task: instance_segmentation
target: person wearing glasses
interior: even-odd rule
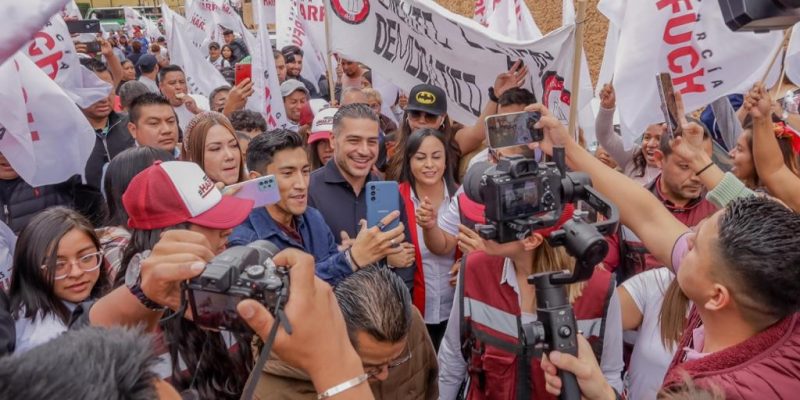
[[[375,399],[400,399],[419,400],[438,399],[438,370],[435,351],[426,330],[424,322],[418,310],[412,306],[411,297],[402,279],[385,267],[369,267],[358,271],[347,277],[334,288],[334,293],[343,316],[351,343],[360,357]],[[307,373],[273,357],[267,362],[257,386],[254,397],[265,399],[317,399],[317,393]]]
[[[109,285],[105,277],[106,269],[101,267],[105,261],[100,247],[100,243],[89,221],[74,210],[64,207],[52,207],[38,214],[20,233],[13,261],[13,269],[9,294],[9,310],[15,321],[16,339],[15,352],[22,353],[57,337],[68,330],[75,317],[79,316],[85,308],[82,304],[100,297]]]

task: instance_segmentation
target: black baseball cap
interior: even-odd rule
[[[410,92],[408,98],[407,111],[420,111],[435,115],[442,115],[447,113],[447,101],[445,92],[440,88],[436,86],[428,84],[420,84],[413,87]]]

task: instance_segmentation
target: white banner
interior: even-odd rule
[[[255,92],[253,96],[256,100],[259,107],[258,111],[265,117],[268,130],[284,127],[288,125],[282,97],[279,90],[279,82],[274,60],[273,52],[267,28],[266,26],[269,22],[268,14],[271,12],[268,5],[272,0],[253,0],[253,13],[256,23],[259,27],[257,46],[250,49],[253,56],[252,63],[252,75],[254,83]],[[272,12],[274,18],[274,10]]]
[[[234,8],[225,0],[195,0],[186,9],[186,20],[190,22],[193,26],[203,31],[210,40],[223,44],[222,31],[226,28],[230,29],[244,37],[246,29],[241,19]]]
[[[276,9],[277,16],[276,35],[277,48],[281,49],[286,46],[295,45],[302,49],[304,53],[301,76],[309,81],[316,87],[321,76],[326,73],[325,56],[327,52],[324,25],[325,7],[321,0],[286,0],[277,2]]]
[[[144,34],[150,41],[150,43],[155,43],[161,34],[155,22],[150,19],[143,16],[136,10],[131,7],[123,7],[125,19],[125,30],[129,32],[133,32],[135,26],[141,28]]]
[[[476,21],[454,14],[430,0],[415,0],[402,3],[359,0],[332,0],[331,31],[334,38],[361,38],[361,40],[333,40],[334,51],[349,55],[381,72],[382,76],[398,86],[407,90],[419,83],[425,82],[439,86],[446,92],[448,99],[448,113],[453,119],[465,124],[474,124],[488,100],[488,88],[493,85],[496,76],[521,59],[529,69],[530,77],[524,85],[546,104],[563,123],[568,120],[570,98],[574,26],[563,27],[536,41],[516,41],[488,31]],[[589,102],[589,96],[581,96],[581,106]]]
[[[67,93],[81,108],[85,108],[107,97],[112,89],[111,85],[97,77],[95,73],[80,65],[79,58],[63,18],[57,14],[48,21],[42,30],[34,34],[31,42],[22,51]]]
[[[69,0],[64,7],[61,13],[61,16],[66,19],[82,19],[83,17],[80,12],[80,10],[76,4],[75,0]]]
[[[25,1],[3,1],[0,6],[0,13],[3,17],[4,22],[0,27],[0,64],[4,63],[7,59],[11,57],[30,40],[34,33],[40,30],[53,15],[60,12],[69,0],[27,0]]]
[[[645,129],[647,125],[663,121],[655,77],[658,72],[671,72],[674,87],[683,94],[687,110],[697,109],[727,94],[744,92],[764,75],[772,55],[781,43],[781,32],[758,34],[750,32],[733,32],[724,24],[718,1],[680,0],[644,1],[604,0],[602,10],[615,10],[608,18],[613,21],[620,21],[620,35],[615,62],[614,83],[624,140],[630,145]]]
[[[480,22],[485,21],[484,25],[492,31],[503,35],[513,39],[526,41],[540,39],[543,35],[535,22],[529,9],[523,0],[479,0],[476,3],[475,16],[474,18]]]
[[[170,10],[166,12],[162,6],[163,17],[171,22],[165,24],[169,29],[166,36],[170,57],[172,63],[183,68],[186,78],[188,88],[191,93],[207,96],[215,89],[228,84],[218,70],[209,62],[205,58],[193,41],[191,37],[187,37],[193,28],[180,15]]]
[[[259,20],[264,24],[263,26],[259,25],[259,30],[267,31],[267,24],[276,24],[276,0],[259,0],[263,3],[261,7],[262,7],[264,11],[263,18]],[[254,5],[258,0],[252,0]]]
[[[787,47],[786,56],[784,60],[786,76],[796,85],[800,85],[800,24],[796,24],[794,27]],[[782,96],[784,94],[778,94]]]
[[[29,184],[34,187],[62,182],[76,174],[84,175],[86,163],[95,144],[95,136],[94,131],[81,111],[64,91],[26,56],[20,52],[0,67],[0,150],[20,176]]]

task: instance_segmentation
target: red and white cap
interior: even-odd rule
[[[337,112],[339,108],[329,107],[330,108],[325,108],[316,113],[311,128],[311,133],[308,139],[308,144],[310,144],[323,139],[329,139],[332,137],[333,123],[334,116]]]
[[[222,195],[213,182],[197,164],[191,162],[175,161],[162,162],[157,160],[153,166],[147,168],[134,177],[124,194],[122,200],[129,217],[128,224],[130,228],[147,230],[164,228],[187,222],[213,229],[230,229],[242,223],[247,217],[252,209],[253,201]]]

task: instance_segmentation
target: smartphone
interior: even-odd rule
[[[80,42],[86,46],[86,51],[89,53],[100,53],[101,49],[100,43],[97,41],[92,41],[88,42]]]
[[[90,33],[101,33],[101,25],[99,20],[95,19],[89,19],[87,20],[73,20],[65,21],[67,26],[69,34]]]
[[[400,200],[398,184],[396,181],[380,181],[376,182],[368,182],[366,186],[367,194],[367,219],[368,227],[372,227],[376,225],[387,215],[392,212],[400,209]],[[391,230],[399,225],[399,217],[384,227],[383,231]]]
[[[268,175],[224,187],[222,191],[223,195],[239,188],[232,196],[244,199],[249,199],[254,201],[253,208],[257,208],[276,203],[280,200],[280,193],[276,183],[274,175]]]
[[[661,108],[664,115],[664,119],[667,125],[667,133],[670,139],[682,135],[682,128],[680,124],[680,116],[678,111],[671,77],[669,73],[659,73],[656,78],[661,104]]]
[[[518,112],[516,113],[500,114],[487,117],[485,121],[489,147],[494,150],[522,145],[526,145],[532,143],[542,141],[544,137],[543,130],[534,128],[534,126],[542,116],[537,112]]]
[[[246,79],[251,78],[252,74],[252,64],[235,64],[235,85],[237,85],[241,82]]]

